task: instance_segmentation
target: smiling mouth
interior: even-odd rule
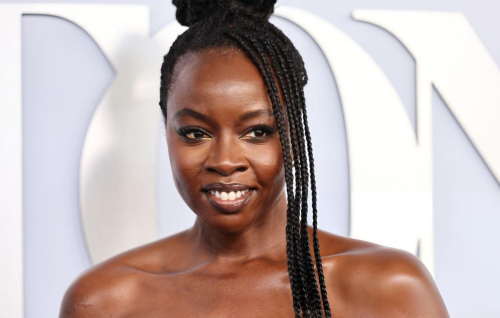
[[[233,213],[237,212],[243,208],[247,203],[251,197],[254,190],[248,187],[243,185],[225,184],[218,183],[216,184],[212,184],[208,186],[203,189],[204,194],[206,195],[210,203],[219,210],[225,213]]]
[[[236,191],[229,191],[231,192],[221,191],[219,194],[219,191],[215,190],[210,190],[210,194],[216,197],[216,198],[220,198],[223,201],[233,201],[240,198],[246,194],[246,193],[251,190],[246,189],[248,190]]]

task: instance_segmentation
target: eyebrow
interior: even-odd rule
[[[249,112],[248,112],[240,116],[239,121],[244,121],[252,118],[259,117],[273,117],[273,111],[269,109],[259,109],[261,110],[257,110]]]
[[[181,117],[191,117],[204,121],[210,121],[208,117],[207,116],[192,109],[188,108],[184,108],[175,113],[174,117],[173,115],[173,119],[175,119]]]
[[[173,119],[181,117],[192,117],[204,121],[209,122],[211,121],[209,117],[192,109],[188,108],[184,108],[175,113]],[[269,109],[260,109],[243,114],[239,117],[239,121],[244,121],[252,118],[259,117],[273,117],[273,111]]]

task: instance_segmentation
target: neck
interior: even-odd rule
[[[197,218],[195,224],[190,231],[190,236],[194,239],[195,251],[198,255],[208,255],[221,261],[245,261],[257,258],[267,258],[275,260],[281,260],[286,259],[286,237],[285,233],[286,223],[286,215],[287,205],[284,193],[274,206],[266,211],[258,218],[243,230],[236,233],[229,233],[218,230],[208,225],[199,218]]]

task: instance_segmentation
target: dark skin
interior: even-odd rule
[[[286,203],[283,159],[279,137],[268,94],[260,73],[250,60],[239,52],[225,53],[205,52],[189,55],[178,64],[168,100],[168,113],[166,133],[173,175],[178,192],[197,216],[194,226],[188,230],[121,254],[91,268],[78,277],[66,292],[60,314],[60,318],[114,317],[294,317],[285,250]],[[432,278],[423,264],[410,253],[319,231],[319,238],[329,301],[333,317],[448,317],[445,306]],[[212,202],[204,186],[215,183],[246,185],[249,189],[247,202],[237,211],[228,212]]]

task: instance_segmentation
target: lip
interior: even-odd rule
[[[202,190],[206,192],[208,192],[212,190],[221,192],[222,191],[226,192],[237,191],[241,191],[253,189],[249,186],[244,184],[236,183],[230,183],[214,182],[216,183],[211,183],[204,186],[203,186]]]
[[[207,197],[210,203],[215,207],[222,212],[227,213],[234,213],[240,211],[247,203],[250,199],[254,191],[255,190],[247,185],[234,183],[226,184],[228,183],[212,183],[207,185],[202,188],[203,192]],[[237,198],[233,200],[222,200],[221,198],[217,198],[215,195],[211,194],[211,191],[225,192],[229,193],[230,192],[244,191],[249,190],[244,194],[242,194],[240,198]]]

